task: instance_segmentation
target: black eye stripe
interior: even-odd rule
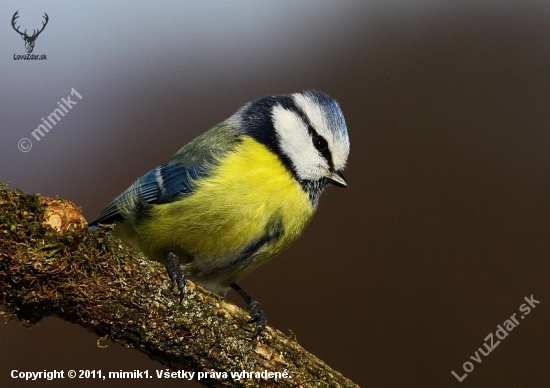
[[[322,136],[318,134],[315,130],[310,124],[306,122],[308,125],[308,130],[312,139],[313,144],[316,149],[324,158],[327,162],[331,170],[334,168],[333,164],[332,155],[328,146],[327,140]]]
[[[315,129],[312,125],[304,111],[297,106],[293,100],[289,98],[284,100],[281,105],[286,109],[291,111],[298,115],[307,127],[312,140],[313,145],[317,150],[324,158],[327,162],[331,170],[334,168],[332,157],[331,153],[329,149],[327,140],[323,136],[319,135]]]
[[[316,136],[318,137],[313,137],[313,143],[316,149],[318,150],[328,163],[331,170],[334,168],[332,158],[332,156],[328,147],[328,143],[327,142],[322,136],[318,135]]]

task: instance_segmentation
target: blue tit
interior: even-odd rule
[[[114,233],[130,245],[139,249],[148,257],[166,265],[169,276],[183,295],[187,278],[211,291],[225,294],[231,288],[238,292],[248,305],[251,318],[249,323],[256,322],[254,338],[266,327],[267,320],[261,305],[237,284],[240,279],[281,252],[299,237],[315,212],[321,195],[329,183],[342,187],[348,187],[342,172],[348,159],[350,143],[343,114],[336,100],[318,91],[263,97],[245,105],[229,118],[196,138],[179,150],[166,162],[141,177],[106,207],[90,225],[94,229],[100,224],[115,224]]]

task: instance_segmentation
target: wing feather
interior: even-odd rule
[[[179,150],[170,160],[145,174],[109,204],[89,226],[94,227],[100,224],[109,224],[123,221],[130,214],[140,214],[152,205],[169,203],[193,193],[196,182],[208,176],[224,154],[234,149],[240,142],[240,137],[235,125],[225,122],[198,137]]]

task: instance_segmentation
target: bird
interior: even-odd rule
[[[93,229],[114,224],[114,234],[149,258],[163,263],[172,282],[179,292],[181,305],[188,279],[213,292],[224,295],[232,288],[245,300],[251,318],[248,323],[256,323],[252,338],[257,337],[267,326],[267,318],[261,304],[236,283],[246,275],[284,250],[300,236],[316,211],[321,196],[328,184],[344,188],[349,187],[343,173],[349,155],[350,143],[344,115],[338,103],[328,95],[314,89],[296,93],[264,96],[244,105],[226,120],[206,131],[184,146],[165,162],[142,176],[111,202],[89,226]]]

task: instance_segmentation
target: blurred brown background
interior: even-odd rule
[[[32,4],[8,1],[0,3],[0,137],[0,180],[28,192],[72,199],[89,219],[140,175],[159,164],[196,135],[228,117],[243,103],[264,95],[316,88],[337,98],[347,119],[352,148],[347,173],[350,189],[329,188],[310,227],[292,248],[245,279],[241,285],[264,304],[271,326],[295,334],[299,343],[362,386],[401,387],[544,387],[550,385],[549,358],[550,293],[548,286],[550,243],[550,5],[547,1],[449,2],[421,1],[325,2],[157,2],[153,3],[63,2]],[[28,330],[13,322],[0,326],[0,387],[74,386],[72,380],[26,382],[9,378],[10,370],[97,369],[107,371],[164,369],[140,353],[113,344],[100,350],[96,337],[80,327],[50,317]],[[470,359],[488,334],[509,318],[531,294],[541,303],[479,364]],[[51,20],[37,41],[34,54],[47,54],[47,61],[15,61],[12,55],[25,53],[23,40],[10,27],[11,16],[19,9],[23,28],[37,28],[45,11]],[[83,98],[39,143],[30,134],[74,87]],[[198,386],[181,380],[153,380],[78,380],[78,386],[140,387],[160,383],[167,387]],[[475,368],[461,384],[450,372],[462,375],[464,362],[471,361]],[[18,140],[29,137],[34,145],[26,154],[17,150]]]

